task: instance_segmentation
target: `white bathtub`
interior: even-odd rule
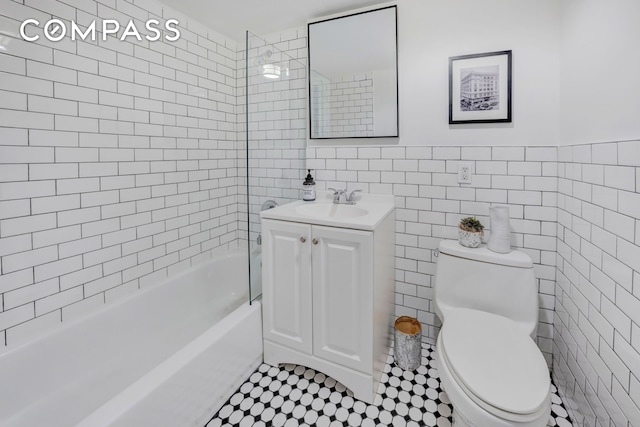
[[[115,303],[85,319],[65,326],[54,333],[0,355],[0,427],[47,426],[51,427],[154,426],[203,426],[238,386],[262,361],[261,310],[259,303],[248,305],[248,285],[246,248],[219,257],[207,263],[189,270],[121,302]]]

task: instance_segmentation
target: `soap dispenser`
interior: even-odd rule
[[[315,182],[310,172],[312,170],[308,169],[308,174],[303,184],[303,201],[314,201],[316,198]]]

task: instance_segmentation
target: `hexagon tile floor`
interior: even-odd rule
[[[370,405],[353,399],[351,391],[330,377],[309,368],[288,364],[277,368],[262,364],[225,404],[215,416],[207,423],[206,427],[233,426],[247,427],[252,426],[322,426],[395,426],[427,426],[450,427],[452,422],[452,407],[446,394],[442,389],[434,363],[435,348],[424,344],[422,365],[415,372],[404,371],[394,364],[392,354],[388,357],[383,376],[374,404]],[[552,410],[548,426],[571,427],[571,421],[553,385]]]

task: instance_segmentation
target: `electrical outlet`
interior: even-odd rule
[[[458,162],[458,183],[463,184],[471,184],[472,172],[472,164],[469,162]]]

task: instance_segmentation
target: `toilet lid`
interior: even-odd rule
[[[541,408],[548,398],[550,390],[550,381],[548,369],[544,358],[533,340],[511,320],[491,313],[468,309],[455,309],[448,314],[441,331],[440,343],[451,370],[464,389],[492,407],[514,414],[532,414]]]

